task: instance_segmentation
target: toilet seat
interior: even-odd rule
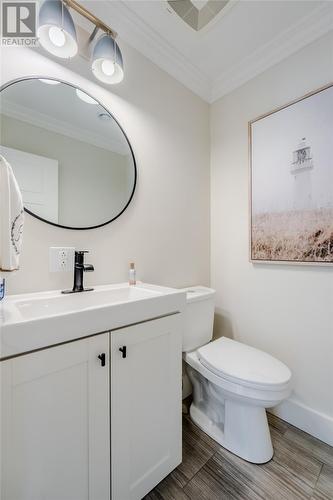
[[[246,387],[267,391],[280,391],[286,389],[291,379],[291,373],[288,367],[278,360],[270,355],[264,352],[249,346],[227,338],[223,337],[205,345],[197,350],[197,357],[200,363],[208,370],[220,378],[229,382]]]
[[[188,365],[197,371],[205,378],[225,392],[229,397],[246,400],[250,403],[266,407],[270,407],[274,406],[290,395],[291,383],[289,382],[281,386],[276,387],[272,385],[265,388],[263,386],[259,387],[248,385],[240,381],[232,380],[217,374],[207,367],[199,360],[198,351],[193,351],[184,355],[184,359],[187,364]]]

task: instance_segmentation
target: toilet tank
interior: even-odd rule
[[[215,290],[201,286],[193,286],[182,290],[187,292],[187,304],[185,312],[185,325],[183,335],[183,352],[186,352],[194,350],[207,343],[212,339],[213,331],[214,312],[215,300]]]

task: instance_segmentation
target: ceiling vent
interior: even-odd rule
[[[192,28],[196,31],[200,31],[202,29],[209,23],[229,4],[231,0],[167,0],[169,4],[176,14]]]

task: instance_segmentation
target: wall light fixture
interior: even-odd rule
[[[116,84],[122,82],[124,75],[124,70],[122,54],[118,44],[115,40],[117,33],[75,0],[44,0],[39,11],[39,21],[38,34],[39,40],[43,48],[53,55],[62,58],[73,58],[79,51],[75,25],[69,9],[76,11],[80,15],[87,19],[95,26],[88,40],[88,43],[91,48],[92,58],[91,68],[94,75],[97,79],[107,84]],[[100,29],[104,32],[95,43],[96,35]]]

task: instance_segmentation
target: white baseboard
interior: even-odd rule
[[[315,410],[293,399],[288,399],[276,407],[269,410],[272,413],[284,420],[299,428],[313,436],[330,445],[333,446],[333,417]]]

